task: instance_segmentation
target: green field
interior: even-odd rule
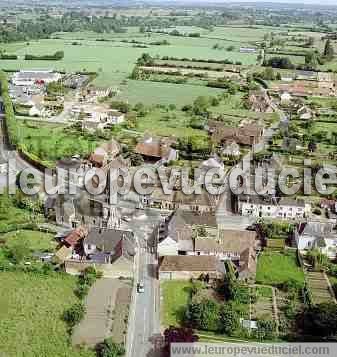
[[[94,357],[94,353],[86,351],[78,351],[70,347],[66,324],[62,321],[61,316],[65,310],[78,301],[73,292],[77,280],[73,277],[61,274],[56,274],[49,276],[41,276],[29,273],[15,272],[1,272],[0,277],[1,292],[0,297],[0,354],[9,357],[43,357],[47,356],[68,357]]]
[[[161,294],[163,297],[161,311],[161,324],[164,326],[179,326],[184,318],[185,310],[187,306],[190,296],[191,292],[191,283],[187,281],[166,281],[161,283]]]
[[[24,241],[29,248],[31,252],[38,252],[53,251],[56,247],[56,241],[54,241],[54,235],[37,231],[23,230],[11,232],[5,234],[1,236],[1,239],[5,240],[5,246],[11,248]]]
[[[8,53],[15,53],[19,56],[19,60],[1,60],[1,68],[9,70],[24,69],[49,68],[57,70],[71,72],[84,70],[97,72],[98,76],[93,83],[99,86],[118,86],[121,90],[119,98],[126,100],[133,104],[140,101],[146,104],[156,104],[156,103],[181,105],[192,102],[198,95],[214,95],[220,91],[215,89],[189,85],[180,86],[163,83],[152,83],[140,81],[131,81],[127,80],[134,67],[137,59],[142,53],[147,52],[153,57],[158,56],[185,57],[190,58],[240,61],[245,65],[255,65],[257,54],[243,54],[239,52],[239,46],[233,51],[225,50],[232,42],[219,38],[211,39],[208,33],[202,32],[204,37],[196,38],[171,36],[163,34],[150,34],[150,36],[138,33],[136,28],[129,29],[127,34],[100,34],[84,32],[76,33],[63,33],[55,34],[53,39],[40,40],[21,43],[1,45],[0,49],[6,49]],[[61,61],[24,61],[24,54],[40,55],[53,53],[57,50],[63,50],[65,55]],[[130,41],[134,39],[148,44],[157,41],[168,40],[171,45],[165,46],[150,45],[146,48],[137,48],[134,44],[121,42],[126,39]],[[212,47],[219,42],[223,49],[215,51]],[[103,38],[107,41],[96,41]]]
[[[258,261],[256,278],[256,282],[260,284],[269,285],[276,285],[281,284],[291,279],[296,281],[302,284],[304,283],[304,274],[302,270],[298,265],[295,253],[291,252],[284,253],[273,252],[269,252],[265,251],[259,256]]]
[[[17,126],[19,141],[22,147],[23,147],[30,153],[34,155],[44,162],[47,166],[54,166],[56,160],[78,154],[82,156],[86,156],[92,152],[99,142],[99,139],[86,136],[82,136],[74,130],[69,130],[62,126],[49,124],[25,121],[20,119],[21,120],[17,120]]]
[[[6,205],[3,212],[1,208],[1,212],[2,211],[0,215],[0,232],[6,232],[9,226],[16,224],[22,224],[26,223],[30,221],[30,214],[28,211],[17,208],[11,205]],[[1,195],[1,205],[3,204],[4,196]]]
[[[207,133],[203,130],[195,129],[189,127],[191,117],[185,113],[181,111],[175,110],[167,112],[165,109],[155,109],[148,114],[144,117],[138,119],[137,124],[137,130],[150,133],[154,135],[164,136],[168,136],[172,135],[178,137],[186,137],[196,135],[200,136],[207,137]]]

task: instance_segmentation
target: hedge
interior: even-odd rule
[[[54,54],[50,55],[45,55],[39,56],[28,54],[25,55],[25,60],[60,60],[64,58],[64,52],[62,51],[56,51]]]
[[[7,76],[4,71],[0,71],[0,89],[4,107],[5,111],[5,119],[6,119],[5,123],[7,132],[9,139],[10,144],[16,146],[18,143],[18,136],[15,117],[13,105],[9,93]]]
[[[5,60],[17,60],[18,58],[18,56],[13,54],[1,54],[0,57],[0,59]]]

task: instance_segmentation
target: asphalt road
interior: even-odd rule
[[[160,216],[159,212],[148,210],[135,210],[136,217],[127,225],[134,231],[137,241],[137,254],[135,258],[135,272],[133,303],[130,310],[128,336],[127,341],[127,357],[139,357],[154,356],[152,349],[153,349],[152,338],[160,332],[160,305],[159,282],[157,278],[157,260],[153,249],[155,242],[154,236],[157,231],[157,225],[160,220]],[[139,294],[136,290],[136,284],[141,281],[144,285],[144,292]]]

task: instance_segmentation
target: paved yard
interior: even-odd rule
[[[72,341],[73,345],[85,344],[89,346],[93,346],[102,341],[106,338],[111,336],[113,317],[115,306],[118,307],[118,295],[120,295],[120,291],[123,291],[129,287],[128,283],[116,279],[106,278],[102,278],[97,280],[90,290],[85,302],[87,311],[85,317],[79,325],[74,330],[72,337]]]

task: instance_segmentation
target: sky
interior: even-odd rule
[[[337,7],[337,0],[170,0],[173,2],[177,1],[194,2],[201,2],[199,3],[205,2],[232,3],[238,2],[245,3],[243,2],[256,3],[278,3],[299,4],[307,4],[328,5],[336,5]]]

